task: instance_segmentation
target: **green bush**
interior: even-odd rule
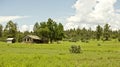
[[[98,43],[97,46],[101,46],[102,45]]]
[[[72,39],[70,39],[69,42],[78,42],[76,40]]]
[[[2,42],[6,42],[7,37],[6,39],[6,37],[1,37],[0,40]]]
[[[81,48],[79,44],[78,46],[76,45],[72,45],[69,50],[71,54],[72,53],[80,53],[81,52]]]
[[[81,42],[89,43],[89,40],[85,39],[84,40],[82,37]]]
[[[120,41],[120,36],[118,39],[119,43]]]
[[[78,37],[74,37],[70,39],[69,42],[75,42],[79,41],[79,38]]]

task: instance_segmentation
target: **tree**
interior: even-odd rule
[[[37,35],[42,38],[43,41],[48,41],[49,40],[48,35],[49,37],[49,30],[47,26],[47,23],[45,22],[40,22],[40,24],[37,30]]]
[[[64,36],[64,29],[62,24],[60,22],[59,24],[56,31],[57,31],[58,35],[57,36],[57,40],[62,40],[62,39]]]
[[[2,37],[3,27],[0,23],[0,37]]]
[[[33,28],[34,33],[37,35],[39,35],[38,31],[39,27],[39,26],[38,22],[36,22]]]
[[[118,40],[120,43],[120,29],[118,32]]]
[[[54,27],[55,29],[54,23],[55,23],[50,17],[47,22],[48,29],[50,30],[49,35],[49,39],[51,44],[52,43],[54,39]]]
[[[64,34],[63,29],[63,25],[61,23],[57,24],[57,22],[53,21],[50,17],[47,22],[41,22],[39,25],[37,22],[34,26],[34,30],[33,28],[35,34],[42,38],[43,39],[49,40],[51,44],[53,41],[62,40],[63,36],[63,32]]]
[[[108,41],[110,37],[110,26],[111,25],[107,24],[104,26],[104,30],[103,37],[105,41]]]
[[[17,42],[22,42],[24,36],[25,36],[23,32],[18,31],[17,34]]]
[[[39,33],[39,37],[41,37],[43,39],[49,40],[49,32],[50,32],[47,26],[45,27],[41,27],[41,25],[38,31]]]
[[[89,35],[87,34],[89,34],[86,28],[85,27],[82,29],[81,36],[82,36],[81,39],[82,42],[88,42],[89,38]]]
[[[102,28],[99,24],[96,28],[96,39],[99,41],[102,35]]]
[[[4,30],[5,34],[6,35],[4,36],[11,37],[15,38],[17,34],[17,23],[16,25],[13,21],[9,21],[6,26]]]

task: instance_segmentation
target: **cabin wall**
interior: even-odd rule
[[[34,42],[33,41],[33,39],[29,38],[24,38],[23,42],[30,43]]]
[[[24,43],[48,43],[48,40],[45,39],[41,40],[37,39],[33,39],[29,37],[24,37],[23,40]]]
[[[12,41],[7,41],[7,43],[12,43]]]

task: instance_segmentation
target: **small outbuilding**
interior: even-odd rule
[[[13,38],[8,38],[6,39],[7,43],[15,43],[15,39]]]
[[[28,35],[24,37],[23,40],[24,43],[48,43],[48,41],[39,37],[35,35]]]

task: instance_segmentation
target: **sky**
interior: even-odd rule
[[[0,0],[0,25],[1,23],[4,27],[8,21],[11,20],[17,24],[19,28],[19,30],[23,32],[27,30],[32,31],[34,24],[37,22],[47,21],[48,18],[52,18],[54,20],[63,24],[65,29],[76,28],[81,27],[79,28],[83,28],[83,27],[95,29],[96,25],[102,25],[102,26],[107,23],[110,24],[112,29],[117,30],[115,29],[120,29],[120,0]]]

